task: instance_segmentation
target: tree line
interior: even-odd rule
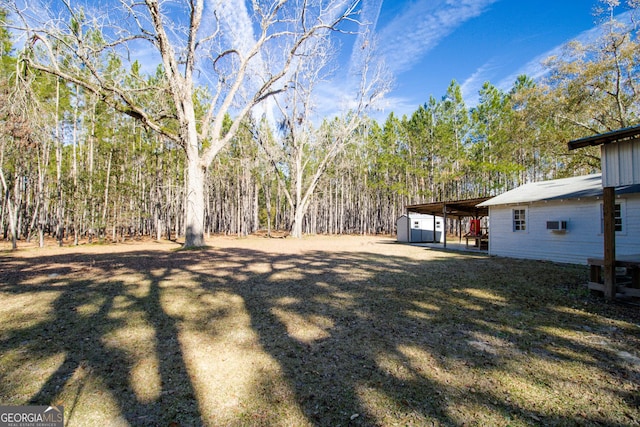
[[[250,101],[245,112],[234,109],[211,110],[212,96],[203,88],[194,87],[188,98],[197,119],[191,130],[201,135],[208,116],[220,112],[213,137],[196,138],[188,144],[174,136],[189,130],[188,110],[178,113],[168,84],[167,69],[174,66],[167,59],[154,74],[144,74],[138,61],[127,67],[117,56],[93,58],[92,66],[118,85],[119,97],[137,97],[135,104],[111,99],[115,94],[89,88],[85,82],[31,64],[24,50],[14,49],[7,10],[2,11],[0,105],[0,224],[3,238],[13,241],[37,239],[42,246],[48,236],[60,244],[84,241],[118,241],[145,236],[174,239],[187,236],[194,219],[189,217],[194,169],[202,168],[202,218],[197,219],[204,236],[218,233],[242,236],[264,230],[264,234],[390,234],[395,232],[395,221],[409,204],[495,195],[527,182],[599,171],[599,152],[594,148],[568,153],[567,140],[638,124],[640,103],[640,46],[634,20],[618,21],[614,12],[619,6],[609,2],[603,10],[600,37],[587,43],[571,42],[561,55],[547,59],[545,78],[519,77],[507,91],[485,82],[475,106],[466,106],[459,83],[452,81],[442,98],[431,97],[411,114],[375,120],[362,109],[314,123],[305,93],[298,92],[279,99],[283,108],[275,123],[248,113],[257,103]],[[301,62],[293,62],[290,69],[311,84],[315,74]],[[84,40],[90,37],[101,44],[100,33],[84,31]],[[263,87],[257,91],[279,90],[280,86]],[[174,120],[159,119],[163,115],[184,118]],[[140,119],[153,109],[155,116]]]

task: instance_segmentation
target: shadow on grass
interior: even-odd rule
[[[30,364],[35,360],[46,360],[57,355],[63,355],[63,359],[54,373],[50,374],[37,393],[25,400],[11,396],[12,389],[7,389],[6,370],[0,387],[4,403],[47,405],[51,403],[64,404],[69,425],[84,425],[92,423],[74,418],[80,396],[93,390],[84,390],[91,377],[101,382],[96,399],[113,400],[116,416],[105,421],[118,424],[121,420],[133,425],[155,425],[161,420],[193,422],[199,418],[197,403],[184,362],[178,340],[177,321],[162,311],[158,284],[162,277],[153,277],[143,296],[134,284],[108,278],[112,271],[124,269],[134,272],[140,259],[150,258],[149,254],[134,253],[112,256],[94,256],[72,260],[71,265],[60,267],[69,261],[68,257],[36,258],[19,267],[22,271],[12,269],[0,291],[6,294],[25,294],[37,301],[40,293],[55,293],[49,316],[24,328],[18,323],[10,330],[4,332],[0,347],[2,353],[19,349],[20,356],[13,367],[19,369],[20,362]],[[161,380],[161,391],[155,399],[139,399],[132,375],[136,363],[149,354],[157,361],[157,370]],[[37,381],[41,378],[14,378],[12,382]],[[105,402],[86,403],[102,409]],[[114,336],[120,333],[131,335],[123,340]],[[44,279],[44,283],[24,284],[32,280]],[[68,391],[62,401],[59,394],[66,387]],[[150,325],[150,331],[135,330],[146,325]],[[147,355],[138,354],[137,344]],[[34,313],[36,318],[47,313]]]
[[[135,251],[119,254],[82,254],[33,258],[1,257],[0,292],[9,305],[0,315],[4,325],[0,337],[0,400],[6,404],[64,404],[68,425],[83,425],[92,410],[101,412],[103,422],[137,425],[386,425],[397,423],[404,425],[525,424],[567,425],[586,424],[629,425],[640,420],[638,347],[640,343],[637,309],[592,300],[577,284],[585,281],[586,269],[544,263],[447,254],[425,262],[390,254],[317,251],[294,255],[274,254],[241,248],[218,250],[212,248],[202,251]],[[29,310],[28,301],[41,301],[42,310]]]

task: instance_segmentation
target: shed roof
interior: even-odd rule
[[[635,125],[637,126],[628,127],[605,133],[599,134],[584,138],[573,140],[568,143],[568,149],[572,150],[583,147],[601,145],[621,141],[638,137],[640,134],[640,125]]]
[[[439,216],[443,216],[446,208],[446,213],[448,216],[467,217],[479,217],[488,215],[488,208],[486,207],[479,206],[480,203],[487,201],[490,197],[483,197],[481,198],[477,198],[453,201],[435,202],[423,204],[419,204],[406,206],[407,211],[429,214]]]
[[[537,182],[526,184],[509,191],[483,202],[478,206],[483,207],[544,201],[573,199],[594,197],[601,197],[603,193],[602,184],[602,174],[583,175],[582,176]],[[640,185],[629,185],[616,188],[616,194],[636,193],[640,192]]]

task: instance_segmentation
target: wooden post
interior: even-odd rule
[[[436,232],[437,227],[436,216],[435,214],[432,215],[433,219],[433,242],[431,243],[436,243],[437,241],[437,236]]]
[[[604,228],[603,232],[604,236],[604,266],[603,270],[604,280],[604,295],[607,300],[611,300],[615,299],[616,292],[615,257],[615,187],[603,187],[603,210]]]
[[[447,209],[446,204],[444,204],[443,211],[443,216],[444,216],[443,220],[444,224],[443,228],[444,238],[444,242],[443,247],[446,248],[447,246]]]

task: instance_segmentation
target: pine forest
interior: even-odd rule
[[[0,101],[0,221],[2,237],[19,247],[21,241],[53,241],[61,245],[146,238],[159,239],[182,239],[196,221],[205,237],[216,234],[243,236],[257,232],[272,236],[312,234],[393,234],[406,205],[496,195],[528,182],[600,172],[599,149],[567,151],[568,140],[636,125],[640,122],[640,42],[635,24],[617,22],[614,4],[599,17],[601,33],[589,43],[570,43],[561,54],[545,60],[543,77],[519,76],[506,91],[487,81],[482,87],[477,105],[466,106],[459,82],[452,81],[444,94],[429,97],[409,115],[357,107],[334,117],[312,118],[313,83],[327,67],[321,42],[304,48],[312,63],[282,61],[288,68],[251,93],[251,102],[229,107],[224,96],[236,87],[231,83],[225,90],[195,82],[187,97],[196,120],[194,127],[180,108],[170,59],[159,62],[155,73],[145,72],[131,50],[129,59],[92,47],[109,45],[113,32],[77,13],[66,16],[66,35],[44,34],[23,27],[26,20],[9,4],[0,9],[1,38]],[[200,167],[203,174],[203,216],[189,219],[193,176]],[[237,62],[223,46],[213,64],[232,71]],[[163,49],[163,23],[149,20],[150,36]],[[275,120],[255,114],[257,105],[264,105],[272,96]],[[192,131],[202,135],[194,146],[181,136]],[[377,74],[380,95],[392,80]],[[189,54],[184,63],[181,74],[189,76]],[[56,48],[57,65],[46,55]],[[298,84],[281,85],[281,76]],[[303,40],[325,36],[318,32]],[[236,81],[248,85],[246,76]],[[20,36],[31,30],[29,39]]]

